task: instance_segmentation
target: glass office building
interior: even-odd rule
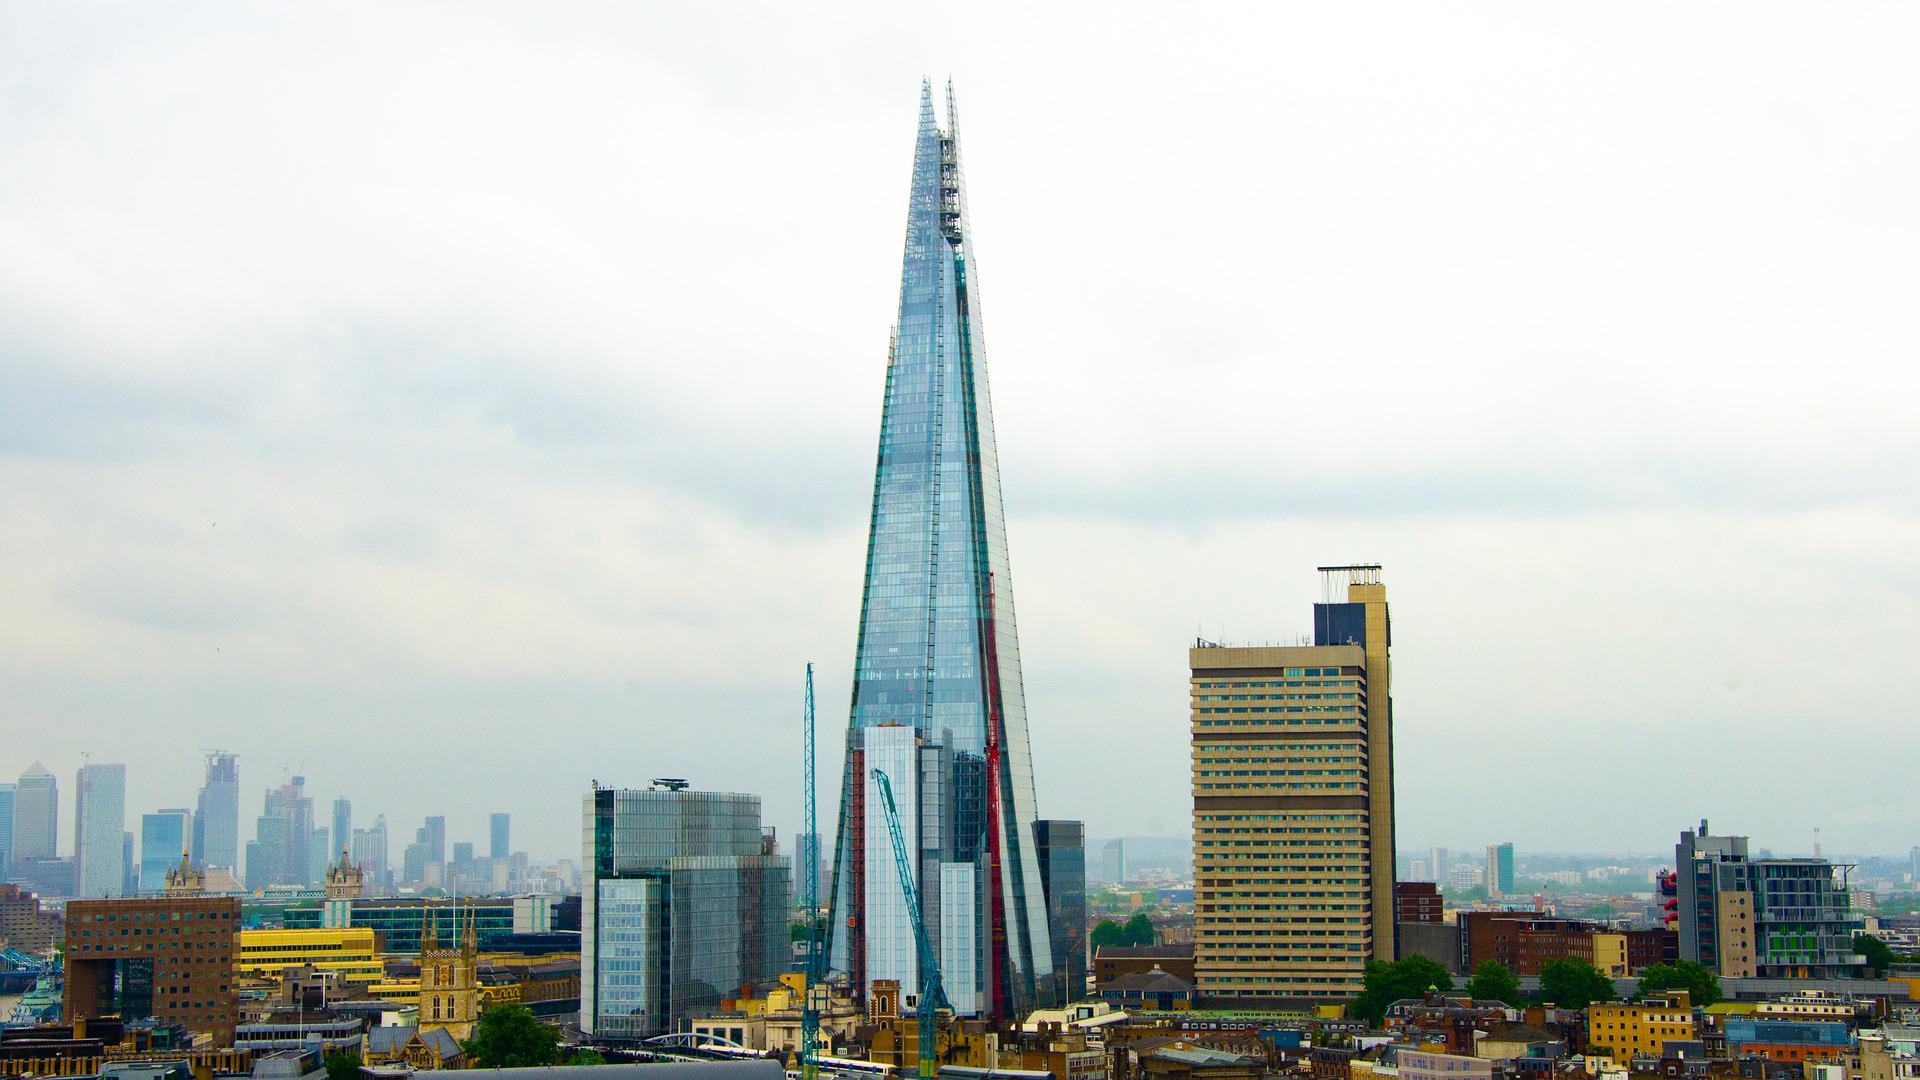
[[[582,891],[581,1029],[606,1041],[637,1040],[674,1030],[680,1019],[716,1007],[743,986],[766,987],[785,969],[789,957],[790,865],[761,826],[760,799],[752,795],[689,791],[678,781],[648,790],[595,788],[585,798],[583,854],[590,873]]]
[[[914,855],[930,943],[944,955],[956,950],[956,933],[970,936],[971,971],[945,974],[946,992],[963,1011],[1009,1017],[1053,999],[1052,958],[1040,873],[1031,842],[1035,798],[980,310],[978,272],[971,241],[952,92],[947,93],[948,127],[938,126],[930,87],[924,88],[915,150],[898,313],[887,367],[833,877],[830,962],[864,996],[878,978],[903,978],[904,1005],[912,1003],[917,982],[914,944],[883,822],[871,808],[871,769],[886,761],[908,834],[920,838]],[[948,917],[949,900],[963,891],[947,866],[968,866],[979,884],[969,910]]]
[[[168,872],[180,865],[182,854],[187,852],[191,834],[191,812],[185,809],[168,809],[142,815],[138,873],[138,892],[145,894],[163,892]]]
[[[192,856],[194,861],[207,868],[220,867],[239,873],[241,849],[239,839],[239,788],[236,755],[215,750],[207,755],[204,785],[200,790],[193,822]]]
[[[1054,969],[1065,1001],[1075,1001],[1088,994],[1086,943],[1088,916],[1083,822],[1067,820],[1042,820],[1035,822],[1035,846],[1046,897]]]
[[[78,771],[76,779],[75,826],[76,894],[84,898],[121,897],[125,892],[128,842],[125,830],[125,764],[84,764]]]

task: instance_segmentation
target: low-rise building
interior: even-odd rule
[[[1194,945],[1190,942],[1181,944],[1164,944],[1133,946],[1097,946],[1094,955],[1094,981],[1096,993],[1112,980],[1128,974],[1142,973],[1158,969],[1190,983],[1195,981]]]
[[[1403,1049],[1396,1054],[1396,1066],[1400,1080],[1491,1080],[1494,1067],[1493,1060],[1480,1056],[1469,1056]]]
[[[1589,1056],[1604,1054],[1615,1066],[1628,1067],[1636,1055],[1659,1058],[1668,1041],[1691,1041],[1699,1038],[1698,1026],[1689,995],[1683,990],[1665,994],[1651,995],[1636,1003],[1593,1004],[1588,1009],[1588,1034]]]

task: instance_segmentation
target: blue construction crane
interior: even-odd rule
[[[938,1071],[935,1050],[936,1013],[939,1008],[953,1009],[945,995],[937,963],[925,930],[918,890],[915,884],[913,868],[904,839],[890,782],[885,771],[875,768],[870,771],[877,783],[894,852],[897,872],[914,933],[919,962],[919,988],[917,1006],[918,1077],[922,1080],[933,1080]]]
[[[815,715],[813,665],[808,662],[805,683],[803,768],[804,810],[808,838],[801,853],[809,862],[802,870],[802,897],[807,929],[800,1054],[802,1080],[817,1080],[820,1017],[817,998],[824,976],[818,910],[819,845],[816,810]]]

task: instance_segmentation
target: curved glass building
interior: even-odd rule
[[[903,1006],[911,1005],[919,987],[918,955],[872,771],[887,772],[896,800],[929,935],[950,1001],[962,1015],[1011,1016],[1058,998],[1044,890],[1034,845],[1036,808],[980,310],[979,276],[971,240],[952,91],[947,92],[947,128],[936,121],[931,88],[924,86],[911,184],[898,314],[887,367],[831,897],[830,960],[863,998],[877,980],[899,980]]]

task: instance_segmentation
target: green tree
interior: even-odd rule
[[[568,1066],[601,1065],[607,1064],[605,1057],[597,1052],[589,1049],[577,1050],[566,1056],[564,1064]]]
[[[527,1006],[508,1005],[486,1010],[481,1016],[472,1037],[463,1045],[471,1064],[480,1068],[514,1068],[554,1065],[558,1059],[560,1033],[557,1028],[541,1024]]]
[[[1575,957],[1563,957],[1543,963],[1540,974],[1540,1000],[1565,1009],[1580,1010],[1597,1001],[1612,1001],[1617,996],[1612,981],[1590,963]]]
[[[1521,1004],[1520,986],[1516,976],[1497,960],[1487,959],[1476,965],[1466,987],[1467,992],[1473,999],[1495,1001],[1511,1005]]]
[[[1705,966],[1693,961],[1682,960],[1674,963],[1658,963],[1643,969],[1635,996],[1641,997],[1673,990],[1686,990],[1693,1005],[1702,1007],[1721,1002],[1723,996],[1717,975]]]
[[[1157,933],[1151,921],[1145,913],[1135,913],[1123,927],[1124,944],[1132,946],[1156,944],[1157,940]]]
[[[328,1080],[357,1080],[362,1062],[358,1054],[345,1052],[333,1052],[325,1055],[323,1063]]]
[[[1126,936],[1124,928],[1117,922],[1103,919],[1092,930],[1089,940],[1093,947],[1111,947],[1124,945]]]
[[[1355,1015],[1371,1024],[1379,1024],[1384,1018],[1386,1010],[1393,1002],[1408,998],[1421,998],[1430,987],[1444,993],[1453,990],[1453,978],[1440,964],[1426,957],[1415,955],[1394,962],[1370,961],[1365,967],[1364,988],[1352,1007]]]
[[[1894,957],[1890,948],[1878,938],[1868,934],[1856,934],[1853,939],[1853,945],[1855,952],[1862,954],[1875,977],[1883,977],[1894,962]]]

